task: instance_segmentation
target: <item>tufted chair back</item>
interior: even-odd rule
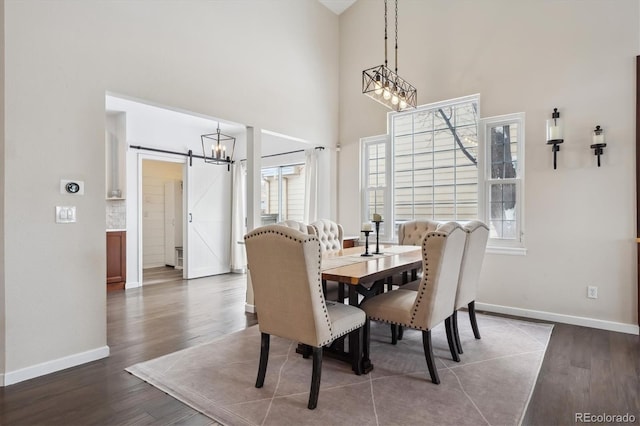
[[[313,346],[318,347],[332,340],[331,323],[327,315],[327,309],[321,286],[321,251],[318,238],[287,227],[276,225],[269,225],[256,229],[244,236],[246,247],[249,270],[254,291],[255,303],[258,314],[259,329],[263,333],[272,334]]]
[[[414,220],[405,222],[399,225],[398,232],[398,245],[420,245],[424,236],[429,232],[437,230],[440,225],[440,222],[424,219],[426,220]]]
[[[466,240],[464,254],[462,261],[455,305],[456,309],[466,306],[476,298],[479,277],[483,261],[489,234],[489,229],[485,223],[475,220],[466,224],[463,229],[466,233]]]
[[[423,274],[412,310],[412,326],[421,329],[430,329],[453,314],[461,263],[465,246],[466,234],[459,224],[452,222],[443,223],[436,231],[427,232],[422,242],[423,266]]]
[[[335,222],[325,219],[321,219],[313,223],[309,226],[313,227],[320,243],[321,249],[323,252],[332,251],[337,251],[343,249],[343,227]]]
[[[286,221],[278,222],[277,225],[284,226],[294,229],[295,229],[305,234],[314,235],[315,235],[315,231],[311,226],[307,225],[302,222],[291,220],[284,220]]]

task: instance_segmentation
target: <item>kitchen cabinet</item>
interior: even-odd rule
[[[106,234],[107,269],[107,291],[124,289],[126,281],[126,231],[108,231]]]

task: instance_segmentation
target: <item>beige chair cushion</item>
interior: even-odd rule
[[[468,223],[463,228],[466,233],[465,249],[462,261],[455,306],[456,310],[467,305],[476,299],[479,277],[481,271],[487,243],[489,235],[489,228],[483,222],[475,220]]]
[[[449,222],[440,226],[437,231],[433,231],[426,234],[422,242],[423,268],[424,272],[417,291],[407,290],[403,287],[376,296],[364,302],[361,306],[371,319],[384,321],[422,330],[430,330],[453,313],[461,262],[466,238],[466,234],[456,222]]]
[[[284,220],[286,221],[278,222],[277,225],[285,226],[290,228],[295,229],[305,234],[315,235],[315,230],[311,226],[306,224],[302,222],[291,220]]]
[[[429,232],[435,231],[440,224],[439,222],[430,220],[412,220],[400,224],[398,228],[398,245],[420,245],[424,236]]]
[[[318,237],[323,252],[330,251],[337,251],[343,249],[343,227],[335,222],[325,219],[321,219],[312,223],[311,226],[315,229],[315,233]]]
[[[346,305],[327,305],[322,292],[321,277],[321,252],[318,238],[285,226],[271,225],[256,229],[244,236],[249,270],[253,287],[259,326],[261,332],[282,337],[312,346],[319,347],[327,344],[364,324],[366,315],[358,308]]]
[[[421,282],[421,278],[417,280],[413,281],[401,286],[402,289],[406,290],[410,290],[417,291],[419,288]]]

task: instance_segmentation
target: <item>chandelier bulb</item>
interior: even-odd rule
[[[402,99],[399,101],[399,105],[400,109],[405,109],[407,106],[406,100]]]
[[[394,93],[391,98],[391,102],[393,105],[397,105],[399,103],[399,99],[398,95]]]
[[[376,73],[374,84],[374,90],[375,94],[379,95],[383,92],[382,78],[379,73]]]
[[[386,88],[383,92],[383,97],[385,100],[389,100],[391,97],[391,92],[387,89]]]

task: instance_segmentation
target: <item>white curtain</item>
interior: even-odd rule
[[[233,178],[232,201],[231,236],[231,271],[244,271],[246,268],[246,255],[244,243],[244,236],[246,233],[246,163],[239,161],[233,164]]]
[[[305,150],[305,164],[306,168],[305,173],[305,197],[304,222],[308,224],[317,220],[318,198],[318,171],[319,163],[318,154],[319,150],[315,149]]]

